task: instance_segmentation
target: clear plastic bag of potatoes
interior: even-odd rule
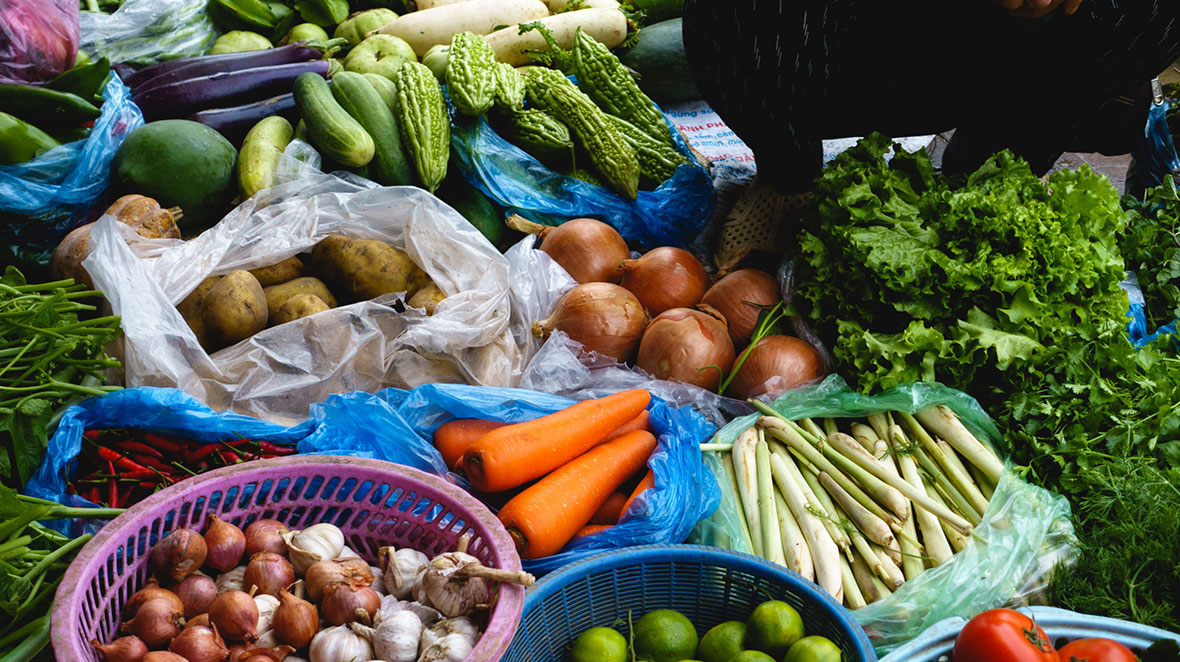
[[[122,321],[124,381],[127,386],[180,387],[216,410],[227,409],[286,424],[306,419],[310,403],[323,401],[330,394],[441,382],[515,386],[527,361],[510,328],[510,271],[508,261],[458,213],[424,190],[410,187],[365,187],[317,173],[267,189],[238,206],[213,228],[190,240],[145,240],[109,215],[96,222],[91,234],[92,253],[83,264]],[[299,255],[309,265],[303,277],[320,277],[338,298],[337,307],[274,326],[275,312],[269,314],[271,325],[236,342],[219,341],[202,343],[176,307],[208,277],[267,267]],[[365,254],[339,250],[330,269],[308,257],[313,248],[329,234],[384,242],[405,254],[426,276],[446,295],[429,314],[405,293],[391,292],[369,300],[348,287],[357,268],[370,260]],[[197,316],[209,323],[211,307],[227,315],[259,315],[257,298],[237,288],[222,287],[215,305],[208,294]]]

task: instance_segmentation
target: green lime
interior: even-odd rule
[[[793,644],[804,636],[804,628],[802,620],[798,612],[785,602],[773,600],[761,603],[753,611],[747,621],[748,628],[745,643],[746,648],[762,651],[776,658],[781,658]]]
[[[841,650],[832,642],[823,636],[811,635],[800,639],[791,646],[782,662],[841,662],[842,658]]]
[[[632,632],[634,649],[637,658],[654,662],[677,662],[691,657],[697,649],[698,636],[694,626],[683,614],[673,610],[661,609],[646,614],[635,623]]]
[[[626,662],[629,658],[628,644],[625,637],[615,630],[604,627],[593,627],[580,634],[572,646],[571,657],[571,662]]]
[[[776,662],[774,658],[760,651],[750,650],[743,650],[732,657],[726,662]]]
[[[702,637],[697,650],[697,656],[704,662],[726,662],[743,649],[742,644],[748,628],[745,623],[738,621],[726,621],[712,628]]]

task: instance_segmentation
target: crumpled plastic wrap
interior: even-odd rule
[[[201,55],[207,52],[220,34],[206,12],[207,0],[124,0],[116,11],[110,14],[82,12],[79,18],[82,38],[81,49],[88,54],[97,57],[105,56],[113,62],[146,65],[165,60]]]
[[[336,393],[393,387],[410,388],[429,382],[462,382],[495,386],[515,384],[527,362],[510,329],[510,272],[508,260],[459,214],[426,191],[411,187],[364,188],[321,173],[264,190],[229,213],[220,223],[192,240],[143,239],[108,215],[98,220],[91,234],[93,253],[82,263],[123,321],[123,362],[127,386],[176,386],[217,410],[225,409],[291,425],[308,417],[308,405]],[[266,266],[305,251],[330,233],[385,241],[407,253],[448,296],[431,315],[402,305],[395,294],[341,307],[266,330],[211,355],[203,350],[175,306],[207,276]]]
[[[0,5],[0,83],[44,83],[74,66],[79,39],[79,6],[77,0],[4,0]]]

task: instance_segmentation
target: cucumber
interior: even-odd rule
[[[396,88],[393,83],[389,78],[379,74],[369,73],[364,73],[363,75],[369,82],[381,97],[392,112],[396,103]]]
[[[414,181],[413,170],[402,146],[399,131],[392,111],[373,86],[362,73],[342,72],[334,77],[330,86],[332,94],[343,109],[357,121],[372,138],[375,151],[367,173],[373,181],[386,186],[411,185]]]
[[[349,167],[360,167],[368,164],[374,158],[375,146],[372,136],[337,102],[324,78],[312,71],[297,76],[293,88],[294,99],[313,143],[327,157]]]
[[[635,46],[619,58],[622,63],[640,74],[639,85],[642,91],[659,103],[671,103],[702,98],[690,70],[685,53],[682,34],[682,18],[675,18],[641,28]]]
[[[480,191],[472,186],[453,169],[451,174],[437,192],[438,197],[461,214],[466,219],[493,245],[499,247],[504,235],[505,225],[503,218],[492,201]]]
[[[280,116],[270,116],[261,120],[252,127],[243,140],[238,159],[238,175],[239,189],[243,199],[249,198],[257,192],[272,185],[279,158],[286,146],[293,139],[293,130],[289,121]]]

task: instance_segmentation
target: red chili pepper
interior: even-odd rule
[[[198,463],[222,448],[219,443],[210,443],[197,448],[189,452],[185,457],[185,463],[190,465],[194,463]]]
[[[153,491],[160,486],[156,483],[148,481],[145,481],[138,483],[139,487],[147,489]]]
[[[175,467],[159,460],[148,456],[139,455],[134,458],[143,465],[140,469],[145,468],[150,468],[170,476],[175,474]]]
[[[125,471],[120,474],[122,478],[133,480],[146,480],[153,479],[159,481],[162,477],[159,472],[148,469],[145,470]]]
[[[100,430],[86,430],[83,436],[87,439],[93,441],[97,441],[100,435]]]
[[[298,451],[293,447],[276,445],[266,441],[259,441],[259,446],[264,453],[268,453],[280,456],[286,456],[295,454]]]
[[[107,481],[108,501],[107,506],[113,508],[117,508],[119,502],[118,487],[115,475],[114,461],[108,461],[107,463],[111,476]]]
[[[126,440],[118,442],[115,445],[118,449],[125,452],[146,455],[160,459],[165,458],[162,452],[148,445],[138,442]]]
[[[99,487],[95,486],[88,489],[86,495],[87,500],[93,503],[97,504],[101,502],[101,493]]]
[[[121,470],[138,471],[146,470],[146,467],[120,454],[113,449],[106,447],[99,447],[97,452],[100,459],[111,462]]]
[[[149,432],[143,434],[143,439],[146,443],[155,447],[164,452],[175,454],[183,451],[185,447],[180,444],[164,438],[158,435]]]

